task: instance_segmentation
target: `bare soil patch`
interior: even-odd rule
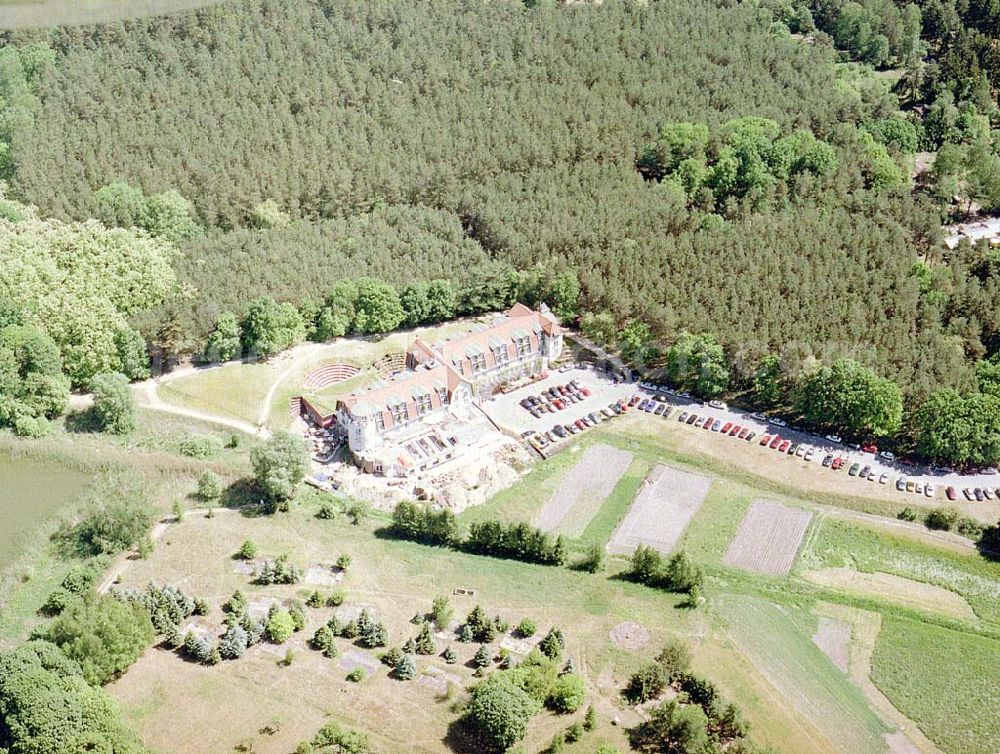
[[[875,597],[906,606],[943,614],[960,619],[975,622],[976,616],[970,605],[961,595],[941,587],[882,572],[866,573],[846,568],[824,568],[803,573],[803,578],[809,582],[863,596]]]
[[[852,629],[849,623],[832,618],[819,616],[817,630],[811,639],[830,659],[834,665],[844,672],[849,674],[850,648]]]
[[[310,585],[323,586],[334,586],[338,584],[342,581],[344,574],[343,570],[333,565],[323,564],[317,564],[309,567],[306,572],[304,582]]]
[[[628,651],[637,651],[649,644],[651,637],[647,629],[643,626],[637,623],[630,621],[626,621],[615,626],[609,633],[610,638],[615,645]]]
[[[607,546],[609,552],[617,554],[631,554],[639,544],[644,544],[664,553],[669,553],[674,549],[695,513],[699,510],[711,484],[710,478],[658,464],[648,475],[625,517],[616,529]]]
[[[770,501],[760,500],[754,502],[744,517],[736,536],[730,544],[723,561],[727,565],[733,566],[749,571],[774,576],[787,574],[792,567],[811,519],[813,513]]]
[[[379,660],[360,650],[352,649],[347,650],[342,654],[337,663],[338,667],[343,669],[348,672],[352,671],[359,668],[363,669],[368,676],[378,670],[380,664]]]
[[[633,456],[631,452],[618,449],[602,443],[598,443],[589,447],[573,468],[565,475],[556,491],[540,512],[535,522],[536,526],[546,532],[558,531],[566,535],[575,537],[581,534],[630,465]]]

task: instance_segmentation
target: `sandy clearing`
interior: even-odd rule
[[[568,536],[579,537],[630,465],[634,454],[602,443],[598,443],[589,447],[573,468],[565,475],[556,491],[538,514],[535,524],[539,529],[548,532],[558,531]]]
[[[630,554],[642,543],[664,553],[669,553],[674,549],[694,515],[699,510],[712,482],[711,478],[676,469],[660,464],[653,468],[643,484],[624,519],[615,530],[607,546],[608,551],[615,554]]]
[[[822,650],[838,668],[848,674],[849,669],[849,658],[852,629],[849,623],[825,616],[819,616],[817,630],[812,637],[813,643]]]
[[[802,578],[811,583],[866,597],[874,597],[908,607],[944,614],[958,619],[976,622],[977,618],[971,607],[961,595],[941,587],[882,572],[866,573],[843,567],[831,567],[804,572]]]
[[[733,566],[749,571],[774,576],[787,574],[792,567],[812,517],[811,512],[764,500],[757,500],[751,505],[727,551],[723,561],[726,565]]]

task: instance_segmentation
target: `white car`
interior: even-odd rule
[[[914,492],[919,495],[924,493],[924,487],[923,483],[919,481],[915,483]]]
[[[760,421],[767,421],[767,417],[761,413],[755,412],[750,415],[753,419]]]
[[[892,461],[896,458],[892,452],[888,451],[882,451],[879,455],[884,459]]]
[[[657,387],[653,383],[647,382],[640,382],[639,384],[641,388],[650,391],[656,391]]]
[[[888,473],[882,473],[879,478],[878,482],[884,486],[887,482],[889,477]]]
[[[787,427],[789,423],[779,418],[769,418],[768,421],[772,424],[779,427]]]
[[[924,491],[926,497],[931,498],[935,497],[936,490],[935,485],[931,483],[926,483]]]
[[[831,434],[825,436],[825,439],[833,443],[837,443],[838,444],[842,443],[842,438],[837,435]]]
[[[571,371],[575,369],[577,365],[573,363],[569,363],[564,365],[560,367],[558,371],[561,373],[565,373]]]
[[[721,410],[728,410],[728,406],[725,402],[718,400],[711,400],[708,402],[708,406],[714,409]]]

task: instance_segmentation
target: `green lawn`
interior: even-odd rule
[[[184,407],[241,420],[254,424],[258,421],[261,404],[274,380],[280,373],[281,367],[272,362],[251,364],[234,364],[211,369],[164,383],[157,388],[158,394],[162,400]],[[284,409],[287,416],[287,401]]]
[[[948,753],[961,754],[975,752],[985,754],[1000,751],[1000,641],[904,618],[885,617],[873,658],[873,680],[900,711],[916,722],[923,731]]]
[[[1000,564],[976,554],[964,555],[904,536],[895,536],[887,532],[826,517],[821,520],[809,541],[798,566],[802,569],[825,567],[849,567],[863,571],[881,571],[946,588],[963,596],[982,620],[1000,626]]]
[[[844,754],[866,754],[886,750],[881,736],[890,731],[873,712],[860,689],[813,644],[810,638],[816,627],[816,619],[808,610],[786,605],[778,605],[753,597],[721,596],[714,601],[712,607],[727,625],[731,638],[749,657],[762,674],[809,718],[819,731],[835,742]]]

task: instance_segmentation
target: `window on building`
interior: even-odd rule
[[[494,350],[495,360],[498,365],[503,365],[509,361],[509,354],[506,344],[502,344],[492,350]]]
[[[446,388],[437,388],[436,391],[441,404],[443,407],[449,403],[448,392]]]
[[[379,431],[384,431],[386,427],[385,426],[385,421],[383,413],[380,411],[375,414],[375,422],[376,426]]]
[[[392,406],[390,410],[392,415],[394,424],[398,425],[406,422],[407,418],[406,405],[403,403],[399,403]]]
[[[524,356],[530,353],[531,349],[530,344],[530,336],[524,336],[517,339],[516,344],[517,352],[518,356]]]
[[[429,393],[425,393],[417,396],[417,405],[418,415],[424,415],[432,410],[432,400]]]
[[[477,353],[472,355],[470,360],[473,373],[486,369],[486,358],[484,353]]]

